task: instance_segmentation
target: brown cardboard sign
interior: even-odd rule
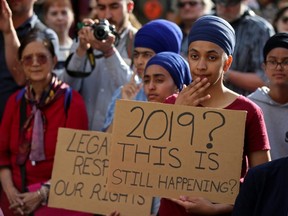
[[[108,178],[107,190],[115,192],[128,192],[145,195],[177,198],[181,195],[198,196],[205,197],[213,202],[233,204],[238,192],[242,160],[246,112],[230,110],[205,108],[155,103],[128,101],[121,100],[116,102],[116,109],[113,127],[111,155]]]
[[[106,191],[106,187],[109,163],[110,149],[111,139],[110,134],[93,131],[88,131],[59,128],[56,152],[52,175],[51,186],[48,206],[67,209],[100,214],[108,214],[116,210],[123,215],[139,215],[139,211],[145,216],[150,214],[152,199],[141,195],[127,194],[127,192],[119,193],[113,193]]]

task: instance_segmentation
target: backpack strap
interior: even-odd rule
[[[27,107],[26,106],[26,100],[24,96],[26,91],[25,87],[24,89],[23,87],[19,92],[17,96],[16,97],[16,101],[22,100],[20,102],[20,117],[19,132],[20,134],[23,132],[21,131],[23,127],[27,117],[26,114]],[[22,192],[27,192],[26,187],[26,182],[27,184],[26,177],[26,173],[25,164],[23,164],[18,167],[20,167],[21,181],[21,188]]]
[[[22,88],[19,92],[16,97],[16,101],[17,101],[21,100],[24,95],[26,91],[26,88],[24,88],[26,87]]]
[[[84,78],[89,76],[93,71],[96,65],[95,57],[96,58],[98,58],[103,57],[101,53],[98,57],[98,55],[94,55],[92,46],[86,52],[87,58],[84,64],[84,66],[83,71],[84,71],[86,66],[87,62],[88,61],[91,67],[91,70],[88,72],[75,71],[71,70],[68,69],[68,66],[74,54],[75,53],[71,53],[67,58],[65,61],[64,66],[68,75],[72,76],[70,77]]]
[[[68,112],[72,99],[72,89],[73,88],[69,87],[66,89],[64,103],[64,108],[66,117],[68,116]]]

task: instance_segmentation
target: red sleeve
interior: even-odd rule
[[[67,117],[66,127],[69,128],[77,129],[88,130],[88,117],[86,107],[83,99],[81,95],[77,92],[73,90],[72,94],[72,98],[68,112]]]
[[[9,166],[11,163],[10,157],[11,153],[10,145],[12,141],[12,135],[14,141],[18,136],[19,138],[19,123],[20,113],[19,108],[20,110],[20,99],[18,103],[16,100],[16,95],[18,94],[18,90],[17,92],[12,95],[11,95],[6,104],[3,117],[1,122],[0,131],[0,166]],[[13,135],[12,133],[13,130]]]
[[[175,104],[178,94],[174,94],[170,96],[165,99],[164,103],[169,104]]]
[[[242,110],[247,111],[247,116],[245,126],[245,133],[244,150],[246,154],[249,152],[264,150],[269,150],[270,148],[266,127],[262,111],[260,107],[253,102],[247,98],[243,96],[239,96],[232,104],[227,107],[227,109],[238,110]]]

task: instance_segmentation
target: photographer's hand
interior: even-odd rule
[[[91,28],[90,26],[95,22],[91,19],[84,19],[83,21],[84,27],[81,28],[78,32],[79,45],[76,52],[77,52],[78,55],[82,57],[82,56],[86,55],[86,50],[90,48],[89,39],[88,41],[89,35],[90,31],[91,33]]]
[[[105,58],[112,56],[115,52],[114,44],[115,40],[115,35],[114,35],[111,33],[109,33],[107,38],[104,40],[100,40],[96,39],[93,33],[93,31],[92,30],[89,34],[88,38],[90,45],[91,43],[92,48],[96,49],[103,52],[104,53],[104,57],[107,57]]]

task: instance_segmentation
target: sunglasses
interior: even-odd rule
[[[183,8],[187,5],[190,5],[188,6],[193,7],[199,4],[201,2],[195,1],[189,1],[185,2],[178,2],[177,5],[178,8]]]
[[[288,17],[282,17],[281,20],[283,23],[287,23],[288,21]]]
[[[21,61],[24,66],[32,66],[34,62],[34,58],[35,58],[38,64],[41,65],[46,64],[48,60],[48,56],[42,53],[38,53],[34,55],[33,54],[27,55],[22,57]]]
[[[231,7],[236,5],[240,3],[242,1],[240,0],[215,0],[215,4],[222,5],[220,6],[227,7]]]

